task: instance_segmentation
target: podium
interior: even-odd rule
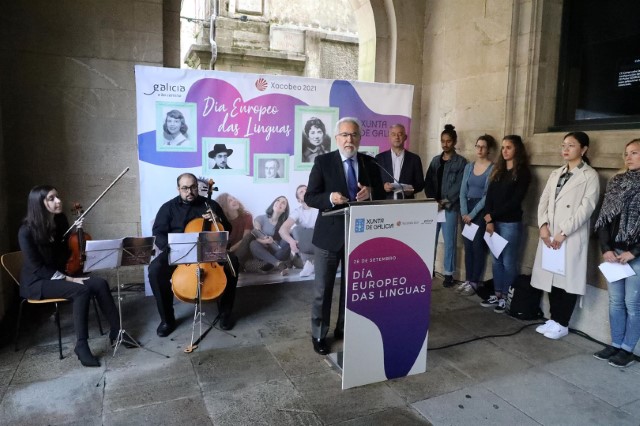
[[[348,208],[324,213],[330,215],[345,215],[345,262],[342,273],[346,274],[344,339],[343,352],[329,355],[329,360],[342,370],[342,389],[425,372],[427,360],[427,342],[429,326],[432,277],[435,254],[435,238],[437,219],[437,203],[429,200],[389,200],[351,203]]]

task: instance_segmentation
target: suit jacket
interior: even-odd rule
[[[409,199],[415,198],[415,194],[420,192],[424,189],[425,183],[422,162],[418,155],[405,150],[403,163],[401,168],[399,182],[405,184],[409,184],[413,186],[414,190],[414,194],[404,196]],[[376,160],[389,174],[383,172],[385,171],[380,170],[381,178],[383,183],[394,183],[393,177],[393,166],[391,149],[381,153],[376,156]],[[387,199],[394,199],[393,192],[385,192]]]
[[[306,204],[321,211],[344,208],[346,205],[332,206],[330,200],[330,194],[335,191],[344,194],[348,194],[347,182],[340,154],[338,150],[316,157],[310,174],[306,193],[304,199]],[[316,219],[312,244],[322,249],[332,251],[339,251],[344,245],[344,216],[323,216],[321,212]],[[358,182],[365,186],[369,186],[373,199],[378,200],[386,199],[379,171],[374,159],[366,154],[357,153],[358,167]]]

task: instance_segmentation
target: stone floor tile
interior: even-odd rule
[[[341,390],[341,377],[333,371],[328,371],[292,378],[292,383],[325,424],[331,424],[353,419],[389,409],[389,408],[406,406],[402,398],[385,383],[377,383],[345,390]]]
[[[448,361],[455,368],[477,381],[489,380],[497,376],[499,376],[523,372],[532,367],[531,363],[510,353],[487,340],[481,340],[441,350],[438,354]]]
[[[204,393],[226,391],[234,391],[251,385],[274,380],[286,380],[286,376],[277,361],[264,346],[252,346],[212,350],[198,353],[192,360],[198,379]]]
[[[539,424],[498,396],[478,385],[415,403],[411,406],[423,415],[433,426],[446,425],[513,425],[526,426]]]
[[[285,340],[268,345],[267,348],[277,360],[280,366],[288,377],[294,377],[324,371],[330,368],[324,357],[320,356],[313,350],[310,338],[306,337],[301,339],[289,340]]]
[[[464,388],[477,382],[457,369],[436,352],[428,352],[427,361],[427,371],[424,373],[391,380],[387,384],[402,397],[406,402],[411,403],[430,398]]]
[[[115,411],[105,411],[103,415],[103,425],[108,426],[115,425],[119,426],[158,425],[184,425],[188,424],[199,425],[208,425],[212,424],[205,406],[202,397],[198,396],[157,403],[140,407],[133,408]]]
[[[237,389],[233,392],[212,392],[205,394],[204,401],[214,425],[222,426],[249,425],[261,424],[266,425],[290,426],[305,425],[322,425],[321,421],[289,381],[274,380],[248,386],[243,388]]]
[[[9,386],[0,405],[0,419],[2,424],[53,424],[79,420],[94,417],[102,411],[102,399],[103,395],[102,380],[102,370],[98,368],[87,369],[81,374],[66,375],[46,380]]]
[[[375,413],[355,419],[337,423],[337,425],[344,426],[367,426],[374,425],[397,426],[432,425],[415,410],[407,407],[395,407],[379,412]]]
[[[541,424],[548,425],[594,425],[598,424],[607,425],[638,425],[638,419],[614,407],[593,395],[564,380],[538,368],[533,368],[526,372],[499,377],[482,385]]]
[[[549,372],[616,407],[619,407],[640,399],[640,376],[635,376],[636,380],[628,380],[634,368],[640,371],[640,365],[633,365],[624,369],[618,369],[611,366],[606,362],[595,358],[590,354],[585,353],[540,366],[541,368]]]

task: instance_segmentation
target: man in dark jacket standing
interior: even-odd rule
[[[384,199],[385,195],[379,171],[374,159],[366,155],[357,153],[361,139],[361,125],[359,119],[348,117],[338,120],[335,134],[338,150],[316,157],[309,178],[308,186],[304,199],[307,205],[322,211],[337,208],[347,207],[347,203],[372,199]],[[345,219],[343,215],[331,216],[324,216],[320,213],[316,221],[312,243],[316,246],[314,293],[311,322],[313,347],[316,352],[324,356],[331,351],[326,342],[326,336],[329,329],[333,287],[339,263],[343,267],[340,286],[340,303],[339,314],[333,338],[337,340],[343,338],[345,283],[345,244],[344,233]]]

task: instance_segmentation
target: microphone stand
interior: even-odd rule
[[[406,199],[403,186],[391,173],[387,170],[374,158],[373,159],[374,161],[377,166],[388,176],[392,179],[394,183],[395,183],[400,187],[400,191],[402,195],[402,199],[404,200]]]

